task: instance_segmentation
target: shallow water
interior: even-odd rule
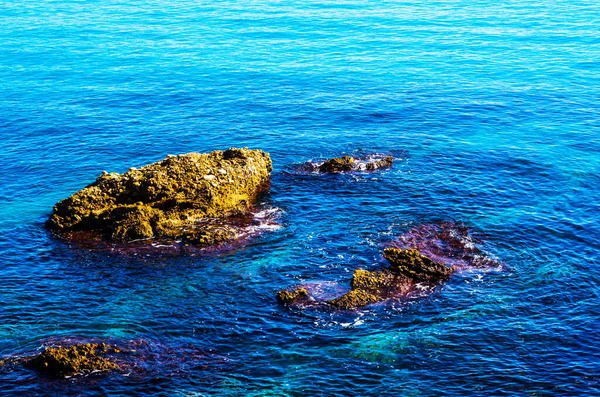
[[[143,376],[121,375],[45,380],[21,368],[0,369],[0,395],[181,395],[248,396],[348,395],[448,396],[530,395],[530,396],[600,395],[600,273],[597,269],[600,244],[600,7],[593,1],[541,1],[537,3],[446,0],[430,2],[0,1],[0,356],[36,351],[49,337],[110,338],[121,341],[147,341],[153,352],[164,352],[164,372],[160,372],[161,353],[152,356],[154,369]],[[268,207],[280,209],[282,226],[220,257],[125,255],[90,251],[55,240],[42,227],[54,203],[91,182],[104,170],[119,172],[179,153],[245,146],[269,150],[275,163]],[[505,265],[504,271],[464,271],[426,297],[386,302],[355,312],[290,309],[276,305],[275,294],[279,289],[302,283],[330,282],[345,287],[354,269],[383,266],[382,249],[414,226],[445,221],[462,222],[483,237],[482,249]],[[375,173],[308,175],[293,172],[303,162],[344,154],[395,153],[395,167]],[[207,354],[198,359],[178,361],[172,352],[187,352],[192,347]]]

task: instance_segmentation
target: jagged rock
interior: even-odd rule
[[[385,290],[393,286],[395,282],[395,277],[393,273],[385,269],[381,271],[369,271],[361,269],[358,269],[354,271],[351,283],[351,288],[354,290],[359,289],[376,293],[380,293]]]
[[[168,157],[163,160],[137,169],[133,168],[123,174],[103,172],[95,182],[56,204],[46,226],[68,238],[74,233],[84,231],[99,233],[105,240],[125,242],[142,239],[179,239],[201,245],[209,245],[235,239],[238,233],[236,223],[249,221],[246,217],[251,206],[258,195],[268,190],[272,168],[270,156],[264,151],[232,148],[225,151],[216,151],[206,154],[192,153]]]
[[[447,278],[451,275],[453,268],[437,262],[433,261],[422,254],[416,249],[385,248],[384,253],[384,257],[391,263],[391,269],[394,273],[403,275],[416,281],[421,281],[434,282],[441,281]]]
[[[359,167],[362,167],[364,165],[365,169],[369,171],[373,171],[379,169],[392,167],[393,163],[393,156],[386,156],[380,159],[374,158],[365,160],[363,164],[359,164]]]
[[[76,337],[51,337],[41,343],[46,347],[43,351],[27,351],[0,357],[0,374],[13,373],[20,379],[30,378],[32,370],[42,377],[59,378],[82,377],[98,374],[105,375],[110,374],[112,379],[119,377],[129,377],[138,379],[169,378],[176,377],[192,368],[200,371],[210,363],[217,365],[223,364],[223,358],[212,354],[195,343],[189,344],[164,344],[156,340],[135,339],[131,340],[117,340],[111,339],[101,340]]]
[[[310,161],[301,165],[297,169],[298,172],[319,173],[338,173],[368,171],[374,171],[380,169],[393,167],[393,157],[388,155],[374,154],[359,157],[355,156],[346,156],[329,159],[325,161]]]
[[[392,298],[403,297],[415,293],[422,293],[423,289],[418,287],[433,287],[445,281],[455,272],[475,268],[489,268],[502,269],[506,266],[501,262],[488,256],[479,246],[483,241],[472,234],[468,227],[452,222],[443,222],[435,224],[424,224],[416,226],[400,236],[393,246],[385,249],[383,254],[389,263],[388,267],[372,271],[360,269],[354,271],[349,292],[333,299],[313,299],[311,293],[319,297],[319,290],[308,288],[308,297],[303,301],[303,305],[309,304],[340,309],[354,309],[365,305]]]
[[[321,165],[319,167],[319,172],[326,173],[332,173],[348,171],[352,171],[355,162],[353,157],[347,156],[338,158],[334,158],[326,161]]]
[[[417,225],[399,237],[394,246],[407,249],[411,248],[418,249],[420,253],[436,262],[451,266],[458,271],[471,268],[494,268],[503,269],[505,265],[486,254],[481,248],[483,241],[477,234],[473,234],[469,228],[461,223],[446,221],[437,223]]]
[[[390,168],[393,164],[393,156],[388,156],[382,157],[373,155],[363,158],[357,158],[349,156],[345,156],[337,158],[329,159],[317,167],[318,172],[323,173],[337,173],[355,171],[372,171],[383,168]]]
[[[286,304],[291,304],[298,303],[309,298],[308,291],[304,288],[300,287],[293,290],[282,290],[277,293],[277,299],[279,303]]]
[[[365,306],[372,303],[375,303],[383,299],[381,296],[373,294],[362,289],[354,289],[340,297],[326,302],[335,308],[347,310]]]
[[[47,348],[39,355],[25,362],[26,366],[30,367],[54,377],[62,377],[95,372],[106,372],[118,370],[119,366],[105,355],[110,354],[120,353],[119,349],[105,343],[80,343],[64,347],[51,347]]]
[[[383,269],[372,271],[360,269],[355,270],[351,282],[351,289],[348,293],[336,298],[320,302],[312,300],[306,288],[299,288],[291,292],[285,290],[278,293],[279,302],[289,304],[312,302],[316,304],[325,304],[338,309],[354,309],[391,298],[406,295],[412,291],[417,283],[423,283],[434,285],[448,278],[452,272],[453,268],[431,260],[415,249],[385,248],[384,257],[390,262],[390,266]],[[296,297],[296,291],[301,291],[300,295]]]

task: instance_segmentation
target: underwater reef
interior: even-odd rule
[[[269,189],[272,164],[269,154],[260,150],[232,148],[224,151],[214,151],[207,154],[191,153],[173,156],[137,169],[133,168],[123,174],[103,172],[93,183],[56,204],[46,226],[62,237],[74,240],[97,236],[107,241],[128,242],[147,239],[168,240],[179,240],[202,246],[208,246],[234,240],[238,237],[240,229],[252,222],[251,208],[257,197]]]

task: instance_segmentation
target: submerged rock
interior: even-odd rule
[[[62,377],[85,374],[95,372],[108,372],[121,369],[118,365],[106,356],[109,354],[121,353],[119,349],[105,343],[80,343],[69,346],[63,347],[48,347],[39,355],[23,363],[27,366],[54,377]]]
[[[78,384],[84,384],[91,374],[110,375],[111,380],[118,376],[123,376],[141,382],[158,378],[171,378],[187,373],[189,369],[202,370],[208,366],[219,367],[226,363],[225,359],[194,344],[181,343],[167,344],[148,339],[125,340],[109,339],[101,340],[76,337],[51,337],[41,343],[46,347],[42,352],[26,352],[0,357],[0,374],[22,372],[22,376],[29,377],[25,372],[34,371],[42,376],[58,379],[68,377]]]
[[[431,260],[453,267],[458,271],[472,268],[491,269],[501,269],[506,268],[504,264],[486,254],[481,248],[484,242],[480,234],[475,234],[466,226],[460,223],[446,221],[444,222],[418,225],[401,235],[397,240],[391,243],[393,247],[405,249],[416,249]]]
[[[301,300],[292,300],[286,304],[316,305],[332,307],[338,309],[355,309],[363,306],[392,298],[405,297],[423,290],[427,291],[445,281],[455,272],[471,268],[503,268],[501,263],[489,257],[477,246],[482,241],[475,238],[465,226],[451,222],[443,222],[438,224],[419,225],[405,233],[389,247],[384,249],[383,256],[389,263],[388,267],[372,271],[360,269],[354,271],[349,292],[333,299],[325,298],[313,299],[314,290],[303,288],[306,292]]]
[[[319,302],[319,301],[312,299],[306,288],[300,287],[293,290],[284,290],[279,292],[277,296],[279,302],[286,304],[305,304],[314,302],[316,304],[325,304],[338,309],[353,309],[391,298],[408,294],[414,289],[417,283],[422,283],[434,285],[448,278],[454,269],[432,260],[422,255],[418,250],[412,249],[385,248],[384,257],[390,262],[390,266],[379,270],[371,271],[360,269],[355,270],[351,282],[351,291],[339,297]]]
[[[207,154],[191,153],[175,156],[168,156],[163,160],[137,169],[133,168],[123,174],[104,172],[95,182],[56,204],[46,224],[48,228],[68,238],[76,239],[77,232],[91,232],[101,235],[104,240],[123,242],[144,239],[178,239],[198,245],[211,245],[236,239],[240,225],[249,224],[252,220],[249,211],[257,196],[269,189],[272,166],[270,156],[264,151],[232,148],[224,151],[214,151]]]
[[[354,272],[351,284],[351,291],[340,297],[326,302],[335,307],[342,309],[355,309],[373,303],[409,293],[417,283],[426,283],[434,285],[448,278],[452,272],[452,268],[433,261],[421,254],[418,250],[411,249],[385,248],[384,257],[390,262],[390,266],[381,270],[371,271],[359,269]]]

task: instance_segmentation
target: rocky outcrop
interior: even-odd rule
[[[365,306],[369,304],[378,302],[383,299],[379,296],[369,292],[362,289],[354,289],[349,292],[339,297],[326,302],[335,308],[347,310],[354,309]]]
[[[421,254],[419,250],[413,249],[386,248],[384,251],[384,257],[390,262],[392,273],[420,282],[436,282],[444,280],[449,277],[452,272],[452,267],[445,266],[444,264],[436,262]]]
[[[453,268],[434,261],[421,254],[417,249],[386,248],[383,255],[390,263],[389,267],[373,271],[359,269],[354,272],[351,282],[351,291],[339,297],[321,302],[315,300],[311,298],[307,289],[302,287],[291,290],[284,290],[279,292],[277,297],[279,302],[288,305],[292,304],[297,305],[324,304],[339,309],[354,309],[394,297],[406,295],[414,289],[417,283],[434,285],[445,280],[451,275]]]
[[[359,157],[355,156],[345,156],[333,158],[323,161],[310,161],[297,167],[296,172],[301,173],[313,173],[332,174],[352,172],[359,172],[374,171],[380,169],[393,167],[393,157],[389,155],[374,154]]]
[[[479,246],[483,244],[483,240],[472,234],[469,228],[459,223],[449,222],[442,222],[434,224],[424,224],[416,226],[400,236],[397,241],[392,242],[390,247],[384,249],[383,256],[389,262],[389,266],[378,270],[355,270],[352,277],[350,292],[331,299],[331,295],[325,297],[318,287],[321,283],[315,283],[313,288],[309,283],[301,288],[302,295],[292,295],[287,299],[278,299],[280,303],[290,305],[332,307],[338,309],[353,309],[388,299],[408,296],[427,291],[445,281],[455,272],[476,268],[492,268],[500,270],[506,268],[504,264],[488,256]]]
[[[377,158],[368,159],[368,160],[364,162],[364,168],[368,171],[373,171],[379,169],[392,167],[393,163],[393,157],[391,156],[385,156],[385,157],[377,159]],[[359,165],[360,168],[363,165]]]
[[[119,349],[105,343],[81,343],[63,347],[48,347],[40,354],[26,361],[25,366],[29,367],[53,377],[63,377],[86,374],[94,372],[108,372],[118,370],[120,367],[107,355],[112,355],[120,353]]]
[[[168,157],[161,161],[137,169],[133,168],[123,174],[104,172],[95,182],[56,204],[46,224],[48,228],[68,238],[75,236],[79,232],[92,232],[109,241],[127,242],[143,239],[165,239],[180,240],[199,245],[212,245],[236,239],[240,226],[252,221],[249,211],[256,197],[269,189],[272,166],[270,156],[264,151],[232,148],[224,151],[216,151],[206,154],[192,153]]]
[[[385,248],[384,257],[390,262],[390,266],[381,270],[371,271],[359,269],[354,272],[351,284],[351,291],[342,296],[326,302],[335,307],[341,309],[355,309],[373,303],[409,293],[417,283],[426,283],[434,285],[448,278],[452,272],[452,268],[433,261],[423,255],[416,249]]]
[[[297,304],[301,302],[309,299],[307,288],[299,287],[292,290],[284,290],[277,292],[277,298],[278,302],[284,304]]]
[[[418,249],[420,253],[434,261],[453,267],[458,271],[473,268],[492,268],[503,269],[505,265],[486,254],[480,247],[485,243],[480,234],[474,234],[466,225],[459,223],[446,221],[437,223],[417,225],[400,236],[392,245],[398,248],[411,249]]]
[[[222,357],[212,354],[195,343],[191,344],[186,343],[164,344],[157,340],[147,339],[122,340],[114,339],[92,339],[73,336],[62,337],[51,337],[41,342],[44,347],[43,351],[22,351],[16,354],[0,357],[0,374],[13,373],[19,379],[30,378],[33,371],[42,377],[57,378],[71,377],[73,382],[80,382],[92,375],[111,375],[111,377],[124,376],[130,379],[172,378],[188,372],[189,368],[200,370],[208,365],[220,365],[224,362]]]
[[[393,164],[393,156],[371,156],[363,158],[357,158],[349,156],[344,156],[342,157],[329,159],[317,167],[319,173],[338,173],[356,171],[372,171],[383,168],[390,168]]]
[[[318,167],[319,172],[324,173],[332,173],[352,171],[354,167],[355,163],[355,158],[348,156],[343,156],[345,157],[334,158],[326,161]]]

